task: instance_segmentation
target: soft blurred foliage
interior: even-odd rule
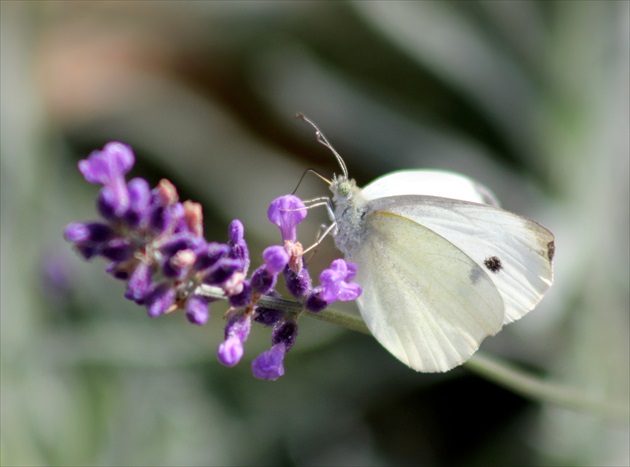
[[[305,318],[301,320],[300,336],[286,363],[287,375],[273,383],[253,379],[248,363],[269,345],[269,330],[257,329],[248,344],[243,362],[231,370],[215,361],[225,307],[213,306],[211,323],[201,328],[187,324],[181,313],[150,321],[144,310],[123,299],[123,285],[105,276],[102,263],[85,265],[62,240],[63,226],[71,220],[93,220],[96,187],[88,185],[76,170],[76,162],[111,139],[131,143],[139,159],[132,176],[144,176],[154,183],[165,176],[176,184],[182,197],[203,203],[208,238],[224,241],[230,219],[243,220],[254,259],[280,236],[265,217],[269,201],[293,190],[306,167],[331,175],[337,168],[331,154],[315,142],[312,130],[292,117],[299,110],[315,120],[346,160],[350,173],[361,185],[395,168],[438,167],[465,173],[491,186],[507,208],[540,221],[557,234],[556,283],[536,311],[483,344],[482,349],[512,360],[550,380],[563,382],[598,399],[628,403],[629,385],[629,115],[629,2],[494,2],[244,2],[18,2],[1,1],[1,203],[2,312],[1,459],[3,465],[629,465],[628,426],[526,400],[461,368],[442,375],[415,374],[387,354],[373,339]],[[304,198],[326,195],[326,185],[310,175],[296,193]],[[322,209],[300,231],[306,244],[326,217]],[[324,264],[337,255],[330,240],[320,247],[314,262]]]

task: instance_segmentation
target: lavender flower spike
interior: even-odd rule
[[[123,143],[111,142],[79,162],[79,169],[88,182],[102,185],[97,200],[97,207],[103,219],[96,222],[71,222],[65,229],[64,236],[86,260],[100,255],[109,262],[105,270],[117,279],[127,281],[125,297],[146,308],[151,318],[184,309],[188,321],[198,326],[208,322],[210,303],[220,298],[226,298],[231,307],[227,317],[224,341],[218,346],[217,358],[224,365],[232,367],[241,361],[253,321],[273,328],[270,349],[257,357],[250,365],[254,376],[260,379],[275,380],[284,374],[283,360],[294,344],[298,334],[297,313],[270,299],[280,295],[275,289],[279,274],[283,274],[288,292],[311,312],[320,311],[336,300],[354,300],[361,294],[360,286],[351,282],[356,275],[356,265],[338,259],[320,275],[320,286],[314,287],[303,255],[304,248],[297,238],[297,227],[307,216],[307,207],[297,196],[287,195],[274,200],[268,208],[268,219],[280,228],[283,244],[270,246],[263,251],[263,263],[248,275],[250,259],[242,222],[235,220],[230,224],[227,243],[208,242],[204,237],[202,206],[191,201],[180,202],[175,185],[164,179],[154,189],[144,178],[124,179],[136,160],[131,148]]]
[[[279,227],[281,231],[283,242],[289,241],[296,242],[297,238],[297,225],[303,221],[307,214],[306,208],[301,199],[293,195],[286,195],[273,200],[268,210],[268,220]]]

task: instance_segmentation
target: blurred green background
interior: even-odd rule
[[[138,160],[132,176],[145,176],[153,185],[164,176],[176,184],[182,197],[203,203],[207,238],[225,241],[230,219],[242,219],[253,258],[280,237],[265,215],[270,200],[293,190],[306,167],[331,175],[338,168],[330,154],[315,142],[312,130],[293,118],[298,110],[315,120],[345,159],[351,175],[362,185],[394,169],[428,167],[454,170],[476,178],[493,189],[507,209],[538,219],[557,235],[556,283],[536,310],[482,345],[483,350],[518,363],[546,379],[565,383],[598,399],[629,403],[629,1],[302,2],[19,2],[1,1],[1,463],[8,465],[629,465],[628,425],[524,399],[461,368],[438,375],[416,374],[388,355],[372,338],[303,318],[297,344],[286,359],[286,375],[275,383],[254,380],[248,363],[269,345],[269,330],[255,328],[240,366],[229,370],[216,362],[215,351],[222,337],[224,307],[213,306],[211,322],[202,328],[188,325],[181,313],[150,321],[144,310],[123,299],[124,285],[105,276],[104,263],[84,264],[62,240],[62,230],[69,221],[94,219],[96,187],[86,184],[76,168],[77,161],[112,139],[133,146]],[[308,176],[297,191],[304,198],[326,195],[326,185]],[[327,217],[314,211],[300,233],[305,244]],[[330,240],[319,248],[315,261],[325,265],[337,254]]]

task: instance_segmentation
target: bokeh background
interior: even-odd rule
[[[215,359],[225,309],[215,305],[209,325],[195,328],[178,314],[150,321],[144,310],[123,299],[124,286],[106,276],[103,263],[84,264],[61,239],[64,225],[73,220],[93,220],[96,187],[86,184],[75,167],[78,160],[113,139],[133,146],[138,160],[132,175],[174,181],[182,197],[203,203],[207,238],[223,241],[231,218],[243,220],[254,259],[280,236],[265,217],[270,200],[293,190],[306,167],[331,175],[338,167],[329,153],[314,141],[313,131],[293,116],[299,110],[314,119],[345,159],[352,176],[362,185],[395,168],[448,168],[476,178],[493,189],[506,208],[541,221],[557,235],[556,283],[536,310],[482,345],[483,350],[514,362],[545,379],[562,382],[597,399],[629,404],[629,1],[302,2],[143,2],[1,2],[1,23],[1,461],[8,465],[629,465],[628,424],[527,400],[462,368],[440,375],[415,374],[388,355],[372,338],[303,318],[297,344],[286,359],[286,376],[273,383],[253,379],[248,363],[269,345],[269,330],[255,328],[240,366],[225,369]],[[326,195],[326,185],[308,176],[297,191],[304,198]],[[314,211],[300,233],[306,244],[326,217]],[[314,261],[325,264],[337,254],[331,241],[320,247]]]

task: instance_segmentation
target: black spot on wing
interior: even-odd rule
[[[484,260],[484,264],[487,269],[492,272],[495,273],[499,272],[503,267],[502,263],[499,257],[495,256],[490,256],[492,257],[489,257]]]
[[[555,253],[555,243],[552,241],[547,244],[547,256],[550,262],[553,260]]]

